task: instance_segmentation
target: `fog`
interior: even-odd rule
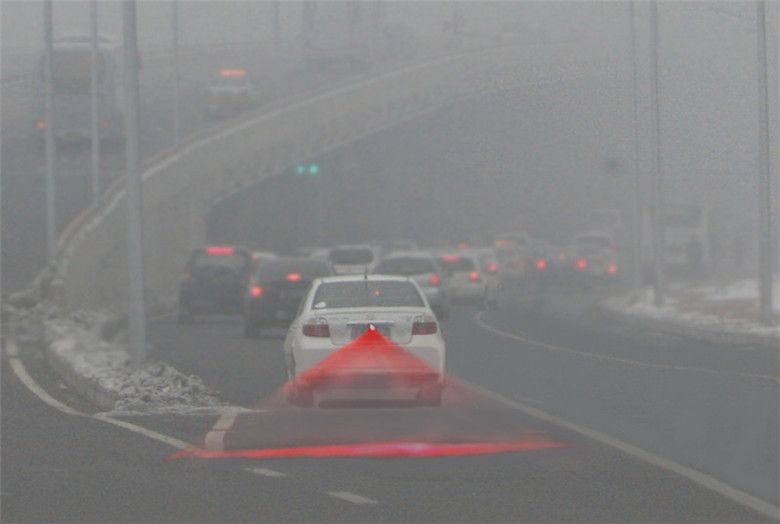
[[[630,4],[626,2],[424,2],[387,2],[386,21],[410,27],[422,48],[446,33],[448,21],[459,15],[470,38],[495,38],[515,30],[530,44],[559,41],[600,42],[624,54],[615,71],[593,71],[589,77],[551,86],[493,93],[369,138],[321,160],[337,164],[346,174],[319,193],[327,196],[324,226],[300,221],[284,226],[266,216],[254,217],[277,228],[261,227],[271,247],[293,244],[299,240],[279,238],[317,229],[318,235],[302,235],[307,243],[383,236],[426,236],[425,240],[447,241],[497,230],[523,228],[560,243],[580,228],[583,216],[594,207],[620,207],[630,217],[634,209],[636,172],[645,203],[649,202],[655,182],[649,3],[636,3],[637,73],[636,97],[632,86]],[[703,204],[711,208],[713,235],[725,246],[736,236],[750,237],[753,262],[757,251],[758,101],[755,14],[753,4],[668,2],[659,4],[659,76],[661,173],[668,200]],[[271,46],[276,36],[273,2],[180,2],[179,7],[180,42],[183,47],[258,42]],[[2,8],[3,77],[26,73],[25,52],[40,50],[43,41],[41,1],[3,1]],[[138,3],[139,46],[150,54],[170,49],[172,2],[144,1]],[[89,2],[54,2],[54,36],[89,32]],[[29,103],[6,89],[3,118],[5,145],[28,133],[25,111]],[[279,3],[279,37],[286,54],[301,44],[301,3]],[[770,99],[777,136],[777,3],[769,3]],[[297,88],[315,90],[318,82],[348,78],[349,71],[312,74],[298,64],[287,64]],[[121,36],[121,2],[100,2],[100,32]],[[223,64],[246,67],[256,83],[279,92],[279,73],[246,62]],[[211,228],[235,239],[263,243],[259,234],[236,233],[236,216]],[[203,75],[185,89],[201,93],[210,80]],[[156,121],[145,116],[141,125],[171,127],[170,119]],[[279,202],[267,183],[258,189],[263,198]],[[14,151],[4,150],[5,171],[13,162]],[[198,113],[202,99],[193,98],[191,113]],[[305,209],[313,223],[324,218]],[[774,184],[777,188],[777,158],[775,146]],[[343,181],[351,177],[360,182],[347,187]],[[638,116],[635,147],[634,111]],[[141,93],[147,99],[160,91]],[[305,206],[317,204],[309,197]],[[294,195],[282,187],[282,195]]]
[[[129,82],[121,40],[100,45],[100,88],[94,91],[84,42],[60,41],[53,56],[51,84],[44,85],[43,0],[0,0],[0,224],[0,285],[3,337],[3,431],[3,508],[8,521],[349,521],[751,521],[778,515],[778,307],[767,313],[759,222],[762,117],[768,116],[775,273],[780,243],[780,0],[767,3],[768,115],[762,115],[755,2],[363,0],[137,0],[139,55],[139,137],[143,182],[138,208],[125,175],[136,136],[126,106]],[[282,257],[278,274],[263,281],[270,258],[292,254],[321,258],[317,275],[338,271],[333,245],[368,244],[349,265],[365,302],[320,300],[316,281]],[[393,280],[414,298],[394,303],[369,273],[393,247],[418,244],[427,272]],[[305,463],[277,460],[265,468],[247,468],[244,461],[164,463],[163,445],[193,451],[185,442],[219,451],[212,457],[290,458],[318,444],[330,454]],[[385,363],[394,362],[404,402],[314,402],[331,384],[374,394],[396,380]],[[90,34],[90,1],[54,0],[54,37]],[[384,457],[447,455],[435,461],[330,461],[342,443],[357,457],[365,440]],[[99,32],[121,38],[124,1],[99,0]],[[126,390],[133,413],[96,413],[85,398],[119,408],[110,387]],[[218,400],[230,409],[183,419],[179,408]],[[513,453],[456,462],[450,444],[462,451],[473,439],[477,453]],[[395,349],[415,342],[427,366],[414,368]],[[373,504],[354,508],[324,498],[341,494]],[[652,223],[670,232],[653,257]],[[671,215],[657,205],[693,204],[693,213]],[[347,347],[357,358],[316,365]],[[593,211],[616,220],[597,235]],[[301,386],[301,368],[310,365],[320,379]],[[140,369],[145,388],[166,394],[155,398],[127,376]],[[177,411],[142,410],[175,397]],[[100,134],[100,155],[93,155],[93,130]],[[657,47],[650,22],[657,6]],[[117,344],[110,352],[97,334]],[[178,12],[178,40],[171,33]]]

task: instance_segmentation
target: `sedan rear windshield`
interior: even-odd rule
[[[256,276],[257,282],[272,282],[288,280],[291,275],[298,275],[298,279],[309,281],[321,277],[328,276],[332,274],[331,268],[328,262],[308,259],[293,259],[293,260],[281,258],[282,259],[270,259],[260,262]]]
[[[429,259],[416,257],[405,257],[403,258],[393,258],[385,259],[376,267],[376,273],[404,276],[408,276],[424,274],[436,273],[436,268],[433,261]]]
[[[354,249],[342,248],[340,249],[335,249],[329,253],[329,260],[335,264],[344,264],[355,265],[359,264],[363,265],[370,264],[374,259],[373,252],[369,249],[356,248]]]
[[[322,284],[317,290],[313,303],[313,309],[336,308],[361,308],[384,307],[424,307],[425,303],[414,285],[409,282],[399,281],[368,281],[333,282]]]

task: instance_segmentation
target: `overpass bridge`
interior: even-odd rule
[[[516,41],[481,42],[457,51],[424,56],[418,61],[330,83],[322,89],[278,98],[274,104],[244,118],[199,132],[178,146],[157,153],[143,165],[144,290],[150,307],[164,304],[174,297],[178,283],[175,277],[192,246],[206,242],[208,212],[218,203],[285,171],[297,162],[331,152],[373,134],[470,99],[498,91],[556,83],[613,69],[621,52],[603,42],[583,43],[530,44]],[[64,310],[107,308],[121,313],[127,303],[126,202],[123,182],[117,181],[98,204],[89,208],[67,227],[60,239],[55,275],[50,297]],[[157,76],[164,73],[165,56],[159,55]],[[257,50],[231,49],[232,53],[246,56]]]

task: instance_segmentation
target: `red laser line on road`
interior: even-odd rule
[[[321,446],[307,446],[292,448],[215,451],[204,450],[199,448],[189,448],[172,455],[169,460],[184,458],[200,458],[204,459],[225,458],[272,459],[281,458],[300,458],[304,457],[317,458],[358,457],[393,458],[420,458],[481,455],[569,447],[564,443],[548,440],[531,440],[527,441],[500,443],[449,443],[395,442]]]
[[[199,459],[240,458],[252,459],[364,457],[371,458],[424,458],[483,455],[570,447],[566,443],[555,441],[544,433],[489,418],[491,412],[477,394],[460,386],[448,405],[422,417],[411,412],[390,413],[387,418],[377,418],[376,411],[320,411],[302,410],[280,402],[294,385],[289,383],[282,387],[280,393],[267,400],[262,425],[247,419],[232,430],[232,436],[226,440],[223,434],[220,443],[229,442],[226,450],[222,446],[209,449],[195,444],[171,456],[168,460],[184,458]],[[357,386],[387,388],[401,390],[418,387],[433,380],[448,382],[437,369],[381,333],[371,323],[368,330],[359,337],[326,357],[299,375],[295,387],[351,389]],[[284,445],[296,441],[300,445]],[[301,441],[302,434],[308,442]]]

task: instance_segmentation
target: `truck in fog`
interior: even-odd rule
[[[54,41],[51,68],[52,76],[54,136],[57,141],[76,143],[89,141],[92,135],[92,48],[90,35],[75,35],[59,38]],[[123,105],[122,46],[118,40],[102,35],[98,37],[98,48],[96,64],[97,77],[98,125],[100,139],[106,141],[121,142],[125,136]],[[43,137],[47,124],[45,110],[45,53],[41,52],[37,64],[33,109],[35,126],[39,136]]]

